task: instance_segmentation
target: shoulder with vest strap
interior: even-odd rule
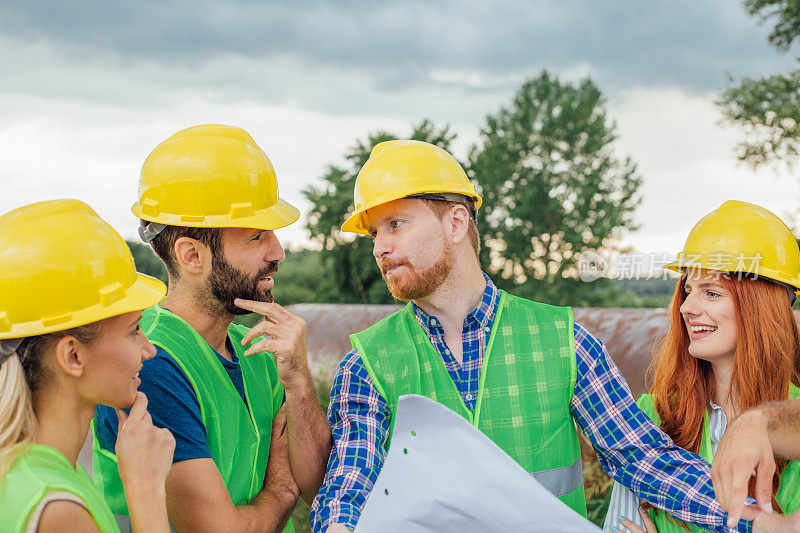
[[[82,501],[102,533],[115,533],[119,531],[111,511],[101,495],[94,486],[91,479],[79,463],[75,469],[60,452],[48,446],[33,444],[27,446],[19,455],[0,484],[0,522],[3,526],[3,531],[22,533],[26,530],[26,525],[32,514],[49,492],[60,491],[72,493]]]
[[[641,410],[657,425],[661,424],[660,423],[660,417],[659,417],[656,409],[655,404],[650,394],[644,393],[636,400],[636,404],[639,408]]]

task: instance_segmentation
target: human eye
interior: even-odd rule
[[[721,294],[716,292],[712,290],[707,290],[707,294],[711,299],[715,299],[722,296]]]
[[[398,228],[403,222],[403,221],[398,219],[394,219],[390,221],[390,226],[394,229]]]

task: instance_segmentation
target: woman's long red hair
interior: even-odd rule
[[[790,383],[800,387],[800,333],[788,300],[787,288],[765,279],[754,279],[733,274],[719,276],[719,282],[732,296],[737,319],[737,338],[729,398],[737,414],[765,402],[787,399]],[[648,370],[648,377],[651,384],[650,393],[661,421],[661,428],[680,447],[698,454],[701,445],[704,415],[716,392],[713,371],[710,363],[690,355],[688,349],[690,341],[680,308],[686,298],[684,274],[677,285],[671,304],[669,330],[655,351],[653,360]],[[780,476],[788,461],[777,460],[777,471],[773,483],[774,493],[778,490]]]

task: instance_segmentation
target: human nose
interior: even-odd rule
[[[699,315],[700,311],[697,305],[695,293],[691,292],[686,295],[684,300],[680,307],[681,314],[686,315]]]
[[[380,259],[389,254],[391,250],[391,245],[389,237],[379,231],[375,235],[374,239],[373,248],[373,255],[376,260],[380,261]]]
[[[268,262],[275,261],[282,262],[285,258],[285,252],[277,237],[273,231],[269,231],[266,241],[267,247],[267,251],[265,254],[265,261]]]
[[[142,351],[142,361],[147,360],[153,358],[156,354],[156,347],[143,335],[144,341],[144,345]]]

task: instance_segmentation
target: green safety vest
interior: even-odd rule
[[[157,305],[144,311],[141,321],[141,328],[151,342],[168,353],[185,373],[197,397],[210,451],[234,505],[246,505],[256,496],[263,486],[267,466],[273,418],[282,404],[283,389],[277,378],[277,368],[271,355],[263,352],[249,356],[243,355],[247,348],[241,346],[241,341],[249,330],[244,326],[232,324],[227,331],[230,342],[239,360],[247,405],[243,401],[215,352],[192,327],[176,314]],[[101,490],[114,513],[127,516],[128,512],[115,454],[100,447],[96,437],[93,447],[93,463],[95,482]],[[284,531],[294,531],[290,518]]]
[[[11,533],[23,533],[32,514],[47,495],[54,492],[69,492],[80,498],[102,533],[118,533],[119,529],[109,508],[93,484],[92,480],[80,464],[74,468],[63,454],[52,447],[36,444],[32,444],[25,447],[0,483],[0,531]]]
[[[790,461],[781,477],[780,487],[776,495],[776,500],[785,514],[789,515],[800,509],[800,462]],[[651,509],[649,513],[659,533],[686,533],[685,529],[669,520],[666,513],[661,510],[657,512]],[[711,442],[711,433],[709,427],[708,412],[704,414],[702,439],[698,454],[710,464],[714,461]],[[639,407],[656,425],[660,425],[660,420],[653,401],[649,394],[644,394],[636,401]],[[790,384],[789,399],[800,398],[800,389]],[[691,532],[701,532],[706,531],[693,525],[686,524]]]
[[[457,412],[485,434],[563,502],[582,515],[587,516],[578,436],[569,409],[577,375],[572,312],[570,308],[540,304],[502,292],[481,367],[479,389],[474,412],[468,409],[431,341],[414,316],[411,304],[363,331],[351,336],[352,345],[358,352],[373,382],[394,413],[401,395],[417,394],[426,396]],[[391,429],[386,444],[387,450],[391,440]]]

